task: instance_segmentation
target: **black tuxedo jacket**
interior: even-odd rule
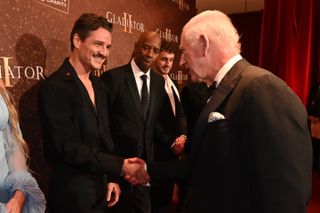
[[[260,68],[250,65],[246,60],[239,60],[222,80],[208,103],[204,108],[195,127],[192,141],[189,165],[183,162],[171,163],[169,168],[159,167],[155,169],[149,166],[152,177],[164,177],[166,169],[170,174],[170,178],[177,176],[189,176],[188,212],[226,212],[255,213],[259,212],[268,213],[305,213],[310,192],[311,180],[311,143],[307,123],[307,113],[299,98],[292,92],[284,82],[269,72]],[[217,120],[213,122],[208,121],[209,115],[213,112],[217,112],[223,115],[225,119]],[[186,173],[188,167],[191,173]]]
[[[39,108],[44,132],[43,137],[46,158],[52,163],[52,174],[49,187],[49,208],[50,212],[103,212],[106,207],[106,190],[107,178],[110,176],[115,177],[120,176],[123,160],[120,158],[108,154],[113,150],[113,143],[109,133],[109,120],[107,110],[107,100],[106,91],[103,82],[92,75],[90,77],[94,90],[96,103],[96,107],[94,107],[84,86],[78,77],[74,69],[67,58],[60,68],[43,82],[40,89],[39,100]]]
[[[174,97],[175,101],[175,110],[176,114],[175,116],[171,106],[170,99],[164,88],[165,94],[158,121],[157,130],[155,133],[155,137],[154,141],[155,147],[155,160],[160,161],[166,160],[177,159],[179,155],[175,155],[172,151],[171,147],[177,137],[178,137],[182,134],[186,135],[187,133],[186,121],[184,113],[182,107],[181,103],[174,89],[173,90]],[[175,84],[177,82],[173,81]]]
[[[187,142],[184,149],[184,155],[189,155],[190,153],[190,148],[192,139],[192,135],[194,127],[202,110],[207,103],[207,92],[208,86],[204,83],[192,83],[188,85],[187,85],[182,89],[180,97],[181,97],[181,104],[182,104],[186,119],[187,125],[188,144]]]
[[[115,144],[115,152],[116,154],[126,158],[131,157],[140,157],[149,162],[153,161],[154,157],[153,148],[153,140],[156,122],[161,108],[164,95],[164,82],[163,77],[151,70],[150,73],[150,83],[149,106],[146,121],[143,118],[139,93],[134,77],[130,63],[123,66],[115,68],[102,74],[101,78],[105,83],[108,90],[108,101],[110,117],[111,134]]]

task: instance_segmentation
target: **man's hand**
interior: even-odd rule
[[[172,152],[173,150],[174,154],[178,155],[181,154],[181,153],[184,148],[187,138],[185,135],[182,135],[177,138],[176,139],[172,147]]]
[[[113,206],[118,202],[121,192],[119,185],[116,183],[108,183],[107,186],[107,196],[106,200],[107,198],[108,207],[112,207]]]
[[[146,171],[146,164],[142,159],[138,158],[127,158],[129,159],[125,159],[122,168],[122,172],[124,176],[124,179],[131,183],[133,185],[141,184],[145,184],[149,182],[150,180],[150,178],[147,172]]]
[[[7,202],[6,206],[8,213],[12,213],[13,212],[17,213],[21,213],[23,209],[25,200],[25,196],[23,192],[19,190],[16,190],[14,196]]]
[[[318,117],[310,116],[309,117],[311,124],[311,136],[315,138],[320,139],[320,121]]]

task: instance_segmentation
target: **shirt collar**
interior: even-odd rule
[[[147,75],[147,79],[150,79],[150,69],[147,69],[149,70],[145,73],[142,71],[141,70],[137,65],[134,60],[133,58],[131,61],[131,65],[133,73],[135,78],[140,78],[140,76],[145,75],[143,74]]]
[[[224,64],[220,70],[218,72],[216,76],[214,81],[216,81],[216,86],[217,88],[223,78],[228,72],[238,61],[242,59],[242,56],[239,54],[231,58],[228,62]]]

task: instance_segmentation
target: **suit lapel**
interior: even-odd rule
[[[90,77],[92,84],[95,95],[95,102],[96,106],[94,108],[93,104],[92,106],[94,109],[97,115],[99,115],[99,112],[102,107],[101,104],[101,96],[102,98],[101,89],[100,89],[97,81],[98,80],[93,77]],[[89,97],[87,93],[87,97],[88,96],[90,103],[91,101]]]
[[[132,69],[130,64],[129,64],[127,69],[126,76],[126,81],[128,85],[129,90],[134,102],[134,103],[141,118],[143,121],[143,117],[141,105],[139,93],[137,86]]]
[[[97,113],[95,108],[84,85],[83,85],[81,81],[78,77],[76,72],[70,63],[68,58],[67,58],[64,63],[65,69],[62,70],[62,72],[63,80],[67,81],[71,81],[75,83],[77,87],[77,88],[81,93],[84,98],[88,103],[93,111],[94,115],[95,114]],[[92,80],[92,77],[90,76],[90,80]],[[92,81],[92,84],[94,87],[93,83]],[[91,75],[93,74],[89,74]]]
[[[94,89],[95,93],[96,109],[97,116],[98,120],[98,126],[100,135],[104,138],[106,134],[104,129],[105,125],[102,124],[106,124],[104,123],[109,122],[106,118],[107,110],[106,105],[107,107],[106,92],[104,88],[101,84],[103,83],[101,82],[99,82],[99,80],[95,78],[92,78],[92,82]],[[101,143],[105,146],[106,150],[111,150],[113,149],[113,145],[108,139],[104,140],[100,140],[104,143]],[[104,93],[105,91],[105,95]]]
[[[162,87],[159,85],[158,84],[156,80],[154,71],[150,70],[150,86],[149,103],[149,107],[147,115],[147,124],[149,123],[152,116],[150,115],[152,115],[155,108],[156,101],[158,97],[158,89]]]
[[[202,137],[204,136],[205,127],[208,121],[208,117],[210,113],[216,111],[217,109],[231,92],[234,89],[240,78],[240,74],[249,64],[248,62],[243,59],[242,59],[233,66],[230,71],[226,74],[213,94],[210,100],[204,108],[201,113],[196,124],[192,138],[193,138],[191,150],[192,150],[193,155],[195,155],[203,139]]]
[[[179,99],[175,91],[174,90],[173,88],[173,92],[175,104],[175,108],[176,116],[173,117],[177,117],[180,113],[180,108],[181,104]],[[173,111],[172,112],[173,114]]]
[[[200,85],[199,84],[196,90],[196,94],[201,101],[201,102],[205,103],[207,102],[206,98],[207,90],[207,85],[206,87],[205,83],[204,83]]]
[[[83,84],[79,78],[77,77],[76,81],[81,92],[84,97],[90,106],[90,107],[95,114],[97,114],[96,108],[95,107],[92,102],[88,93],[88,92]],[[94,87],[94,83],[91,76],[90,77],[90,78],[94,92],[95,96],[95,102],[96,100],[96,93]]]

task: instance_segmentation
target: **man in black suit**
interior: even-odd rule
[[[310,126],[310,130],[312,138],[313,152],[313,170],[316,172],[320,172],[320,84],[319,81],[316,85],[311,88],[310,93],[308,99],[307,110],[308,110]]]
[[[183,28],[180,46],[182,50],[180,65],[189,67],[189,73],[193,82],[203,81],[209,86],[215,84],[216,88],[200,115],[193,133],[190,159],[185,162],[172,162],[166,167],[149,165],[149,170],[152,179],[163,178],[189,177],[188,188],[188,198],[187,212],[196,212],[209,213],[214,212],[237,213],[281,213],[285,212],[296,213],[305,213],[310,195],[312,155],[310,136],[307,123],[307,113],[301,101],[284,82],[274,75],[266,70],[249,64],[240,54],[239,35],[228,17],[220,11],[206,11],[191,19]]]
[[[173,81],[169,76],[173,63],[176,49],[173,43],[163,40],[161,44],[160,52],[153,64],[155,71],[162,75],[165,81],[165,85],[164,88],[166,92],[166,96],[165,96],[158,121],[157,129],[154,140],[155,160],[158,161],[163,161],[177,159],[182,152],[187,139],[186,134],[186,123],[180,100],[180,97],[178,89],[176,85],[176,81]],[[169,183],[154,183],[151,187],[151,193],[152,213],[166,213],[172,211],[172,198],[174,186],[174,182]]]
[[[148,178],[142,160],[136,158],[126,159],[108,154],[113,150],[114,146],[112,139],[109,133],[109,121],[107,107],[107,96],[104,84],[91,73],[92,70],[100,69],[109,52],[111,45],[111,35],[112,25],[103,17],[91,13],[81,15],[74,25],[70,38],[72,54],[64,62],[60,68],[44,81],[40,88],[39,101],[39,107],[44,133],[43,138],[46,157],[52,165],[52,174],[50,178],[48,206],[51,213],[58,212],[79,212],[88,213],[94,212],[98,213],[107,212],[107,208],[116,204],[119,198],[120,192],[119,185],[115,181],[120,178],[120,173],[126,176],[134,183],[148,183]],[[139,164],[132,163],[132,160],[141,163]]]
[[[207,101],[206,97],[208,92],[208,88],[206,84],[202,82],[200,83],[190,83],[184,87],[181,91],[181,102],[186,117],[187,127],[187,135],[189,139],[189,141],[186,145],[184,149],[184,155],[189,155],[190,143],[189,143],[192,139],[192,135],[194,127],[202,110],[207,103]]]
[[[137,156],[148,162],[152,162],[154,158],[153,153],[153,141],[155,126],[162,104],[162,100],[164,96],[164,81],[162,77],[150,69],[152,63],[160,52],[161,40],[156,32],[147,31],[141,34],[138,41],[134,44],[133,59],[127,64],[113,69],[102,74],[101,78],[105,83],[108,90],[108,100],[110,119],[112,121],[111,130],[111,135],[115,143],[115,153],[120,156],[127,158]],[[123,213],[136,212],[148,213],[151,211],[150,194],[150,186],[132,186],[124,181],[120,183],[122,195],[117,206],[114,207],[114,212],[125,212]]]
[[[195,83],[189,82],[181,91],[181,102],[185,115],[187,126],[187,131],[188,143],[185,144],[183,153],[182,158],[188,158],[190,155],[190,150],[193,130],[196,123],[200,114],[201,114],[202,110],[207,103],[206,97],[208,92],[208,88],[206,84],[202,82],[200,83]],[[185,211],[186,193],[187,185],[185,181],[180,181],[179,186],[178,195],[179,197],[177,207],[177,213],[184,213]]]

